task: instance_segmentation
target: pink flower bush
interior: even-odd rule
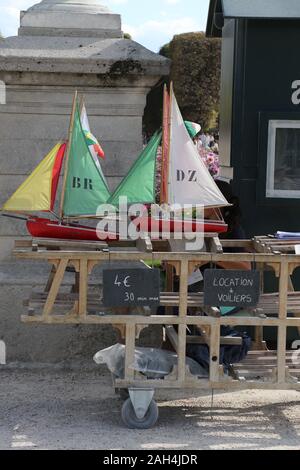
[[[220,172],[220,166],[219,155],[215,152],[213,152],[211,148],[203,146],[202,142],[200,141],[197,145],[198,152],[201,159],[202,159],[210,173],[212,177],[216,179],[219,176]]]

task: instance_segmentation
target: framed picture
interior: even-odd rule
[[[259,136],[259,159],[258,198],[260,203],[267,204],[290,203],[293,201],[300,203],[300,113],[260,113]]]

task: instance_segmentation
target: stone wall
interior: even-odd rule
[[[7,86],[7,105],[0,105],[0,204],[4,203],[56,143],[67,138],[74,88],[67,84],[56,86],[24,85],[16,82]],[[78,90],[85,98],[87,108],[93,133],[98,137],[106,153],[107,157],[103,164],[103,169],[112,190],[115,188],[141,150],[142,146],[142,120],[146,99],[147,88],[141,87],[137,88],[123,87],[110,88],[77,86]],[[11,219],[1,218],[0,223],[0,260],[9,258],[14,237],[26,234],[24,223]]]
[[[7,99],[6,104],[0,104],[0,206],[6,200],[57,142],[67,137],[73,96],[76,89],[85,99],[93,133],[99,138],[107,156],[103,169],[113,190],[136,158],[142,147],[142,123],[147,94],[158,81],[169,72],[169,61],[133,41],[123,39],[120,16],[112,14],[95,0],[67,1],[44,0],[27,11],[21,13],[21,24],[18,36],[0,41],[0,78],[6,85]],[[26,326],[20,323],[20,315],[25,311],[22,303],[34,286],[41,288],[46,279],[49,266],[41,266],[11,260],[11,251],[15,238],[26,235],[24,222],[0,217],[0,339],[6,342],[9,361],[55,362],[91,359],[96,351],[113,343],[117,339],[112,328],[92,327],[71,327]],[[149,338],[159,338],[157,332]]]

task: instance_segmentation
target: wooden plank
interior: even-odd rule
[[[135,360],[135,351],[136,329],[136,325],[134,324],[129,324],[129,322],[126,326],[126,340],[125,363],[125,380],[133,380],[135,376],[135,372],[133,367]]]
[[[186,336],[187,332],[186,325],[181,323],[178,327],[178,347],[177,351],[178,357],[178,379],[181,383],[185,381],[186,369]]]
[[[51,323],[62,324],[113,324],[132,323],[134,322],[139,325],[147,324],[152,325],[179,325],[181,324],[205,326],[217,325],[240,326],[254,326],[259,325],[276,327],[280,325],[291,327],[295,327],[299,326],[299,319],[289,318],[286,320],[281,320],[274,318],[261,319],[259,318],[249,318],[245,317],[241,318],[231,318],[227,317],[218,319],[210,317],[187,317],[186,319],[182,319],[177,316],[148,316],[126,315],[113,315],[109,314],[104,316],[90,315],[83,319],[77,318],[71,318],[65,315],[51,315]],[[43,323],[45,319],[43,316],[37,315],[33,317],[25,315],[21,317],[23,322],[30,323]],[[45,324],[49,322],[49,318],[45,320]]]
[[[100,250],[108,248],[108,244],[99,240],[94,242],[70,240],[64,240],[56,239],[58,240],[50,239],[41,239],[33,239],[33,242],[37,244],[38,247],[42,247],[51,248],[56,247],[61,250],[62,248],[70,250],[71,249],[81,249],[79,250],[85,249]]]
[[[188,299],[187,300],[188,292],[188,286],[189,268],[189,264],[187,260],[182,260],[181,262],[180,273],[180,282],[179,313],[180,317],[184,317],[187,315]]]
[[[289,268],[288,263],[284,260],[281,264],[280,274],[279,287],[279,318],[284,320],[287,316],[287,306],[288,288],[289,272]]]
[[[57,295],[59,291],[65,272],[68,265],[68,259],[62,259],[59,264],[55,275],[44,307],[43,312],[43,316],[46,320],[51,313],[53,309]]]
[[[270,382],[260,381],[224,381],[212,383],[206,379],[199,379],[198,382],[192,381],[187,381],[183,383],[178,381],[164,379],[159,381],[155,380],[140,380],[128,381],[116,380],[115,384],[117,388],[129,388],[127,387],[140,388],[171,389],[183,389],[204,390],[211,391],[212,387],[216,390],[227,390],[231,391],[250,390],[300,390],[300,382],[296,383],[292,383],[278,384]]]
[[[220,344],[223,345],[242,345],[243,341],[242,338],[238,337],[221,337],[220,340]],[[209,340],[200,336],[187,336],[187,344],[205,344],[209,345]]]
[[[173,290],[174,288],[174,270],[173,266],[167,263],[166,264],[166,288],[170,296],[174,296]],[[172,310],[169,306],[166,310],[166,314],[168,315],[172,315]],[[161,296],[161,305],[162,303],[162,297],[166,296],[164,295],[169,295],[166,293],[162,293]],[[178,306],[179,304],[179,294],[178,296]]]
[[[242,248],[242,249],[254,251],[254,245],[253,240],[233,240],[219,239],[220,242],[223,248]]]
[[[259,373],[263,373],[266,371],[270,371],[273,373],[274,369],[276,369],[277,365],[276,363],[272,364],[272,363],[268,364],[236,364],[234,365],[234,369],[238,371],[239,370],[248,371],[252,373],[254,371],[258,371]],[[293,367],[289,367],[291,373],[296,374],[300,373],[299,372],[299,368],[295,366]]]
[[[53,265],[50,272],[49,277],[46,284],[44,292],[47,293],[49,293],[50,290],[56,273],[56,267],[57,266]]]
[[[152,256],[154,261],[185,261],[193,262],[197,264],[208,263],[212,262],[216,264],[223,262],[253,262],[253,253],[234,253],[214,254],[206,253],[184,252],[177,253],[171,252],[154,252]],[[48,260],[67,257],[77,259],[86,257],[90,260],[104,260],[108,258],[108,254],[100,251],[87,251],[81,252],[57,251],[38,252],[34,253],[30,251],[21,250],[15,253],[16,257],[22,259],[44,259]],[[114,251],[110,253],[110,261],[137,261],[149,259],[149,254],[140,252]],[[260,253],[256,253],[255,258],[256,262],[260,262],[270,264],[281,264],[283,255],[279,255]],[[284,255],[287,262],[292,263],[299,263],[299,255]]]
[[[79,294],[78,313],[80,317],[85,318],[87,314],[87,302],[88,280],[88,263],[87,259],[82,259],[84,260],[80,260],[79,284]]]
[[[286,325],[283,324],[279,326],[278,331],[278,341],[277,352],[278,356],[277,361],[277,379],[279,384],[284,383],[286,380],[286,351],[287,333],[287,329]]]
[[[271,245],[271,249],[273,252],[286,253],[294,253],[295,251],[295,245]]]
[[[252,345],[252,348],[258,350],[266,350],[267,348],[266,342],[264,340],[264,330],[263,326],[256,326],[255,329],[255,337],[254,341]]]
[[[31,248],[32,246],[32,239],[18,239],[20,240],[15,240],[15,247],[16,249],[21,248]]]
[[[220,368],[219,370],[220,365],[219,360],[220,362],[220,327],[218,324],[214,324],[211,326],[210,339],[210,380],[212,382],[218,382],[220,378]]]
[[[188,299],[188,307],[199,307],[199,311],[202,310],[209,316],[220,317],[220,311],[216,308],[209,308],[203,307],[203,298],[199,298],[189,294]],[[62,295],[58,294],[55,303],[56,306],[64,306],[69,307],[70,302],[75,302],[79,300],[79,295],[75,293],[66,293]],[[262,303],[258,304],[258,309],[263,311],[261,313],[268,315],[278,314],[279,309],[278,302],[274,302]],[[33,293],[27,303],[29,305],[43,306],[48,295],[44,293]],[[179,306],[179,297],[166,296],[162,293],[161,298],[161,306],[168,306],[172,307]],[[101,296],[91,293],[89,295],[88,304],[90,308],[103,308]],[[300,303],[298,299],[293,302],[289,300],[288,305],[288,310],[294,314],[295,318],[299,318],[297,312],[300,312]],[[237,315],[226,318],[245,318]],[[249,318],[255,317],[258,315],[249,313]],[[172,308],[170,313],[172,316]]]
[[[187,315],[188,301],[187,303],[188,288],[189,264],[187,260],[182,260],[180,267],[180,289],[179,316],[181,319],[185,319]],[[185,324],[180,324],[178,330],[178,380],[180,381],[184,381],[186,372],[186,336],[187,332]]]

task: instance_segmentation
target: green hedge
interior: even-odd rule
[[[172,60],[170,79],[174,84],[174,90],[182,112],[185,119],[195,122],[200,123],[205,130],[216,127],[219,110],[220,86],[221,64],[221,41],[217,39],[206,38],[204,33],[188,33],[174,36],[173,40],[168,44],[162,47],[160,53]],[[145,130],[151,134],[161,123],[161,114],[162,86],[149,93],[145,115]]]
[[[221,43],[219,39],[206,38],[204,33],[189,33],[175,36],[170,44],[169,55],[172,60],[171,73],[171,79],[174,83],[174,88],[180,107],[185,119],[200,123],[206,129],[214,126],[217,112],[219,111],[220,84],[221,64]]]

